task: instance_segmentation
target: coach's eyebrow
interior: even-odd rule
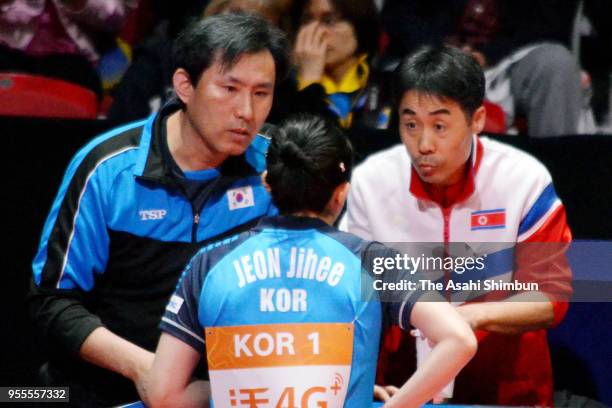
[[[441,114],[449,115],[451,114],[449,110],[445,108],[443,108],[427,113],[431,116],[433,116]],[[408,115],[416,115],[416,112],[412,110],[409,108],[404,108],[401,112],[401,116]]]
[[[254,85],[256,87],[270,88],[270,89],[274,88],[274,82],[265,81],[261,82]],[[231,75],[227,75],[227,79],[229,82],[238,84],[242,86],[246,85],[244,82],[235,77]]]
[[[449,110],[444,108],[443,108],[441,109],[440,109],[430,112],[429,115],[434,116],[432,115],[445,114],[449,115],[451,114]]]

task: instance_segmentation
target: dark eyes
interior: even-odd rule
[[[439,132],[442,132],[446,131],[447,127],[445,124],[439,123],[437,123],[433,125],[433,129]],[[415,130],[419,128],[419,126],[417,122],[407,122],[406,124],[405,122],[405,127],[409,130]]]
[[[234,86],[230,85],[223,86],[223,88],[229,93],[234,93],[238,92],[238,88]],[[260,97],[265,97],[269,96],[270,92],[266,91],[256,91],[254,94],[255,96]]]
[[[328,26],[334,25],[340,22],[341,20],[339,16],[332,14],[328,14],[323,16],[320,20],[321,23],[325,25],[330,25]]]
[[[324,14],[317,19],[322,25],[332,26],[342,21],[342,19],[340,15],[333,13],[327,13],[329,14]],[[315,17],[310,15],[305,15],[302,19],[301,24],[305,25],[316,19]]]

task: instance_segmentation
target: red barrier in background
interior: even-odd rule
[[[43,76],[20,73],[0,73],[0,115],[9,116],[20,116],[50,118],[63,118],[96,119],[98,112],[98,100],[94,92],[84,87],[61,80]]]

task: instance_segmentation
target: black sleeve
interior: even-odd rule
[[[295,77],[289,77],[279,84],[275,91],[273,107],[268,119],[268,123],[278,124],[293,114],[302,113],[308,113],[321,116],[336,123],[337,117],[328,109],[327,96],[322,85],[318,83],[311,84],[301,90],[297,89],[298,85]]]
[[[297,91],[296,106],[295,108],[297,112],[308,112],[313,114],[317,114],[325,116],[330,116],[327,101],[327,96],[324,87],[318,83],[312,83],[301,90]]]
[[[104,217],[104,200],[101,195],[103,188],[95,172],[95,161],[81,151],[73,159],[66,172],[62,184],[65,188],[61,187],[46,222],[40,246],[32,266],[33,277],[25,300],[27,311],[49,344],[61,352],[77,356],[83,342],[93,330],[103,325],[99,317],[88,311],[86,299],[92,297],[85,282],[95,285],[94,271],[102,269],[108,258],[108,234]]]
[[[83,342],[96,328],[104,326],[98,316],[91,314],[83,305],[83,291],[77,290],[51,289],[37,286],[31,278],[30,290],[26,298],[26,307],[29,314],[43,334],[44,338],[50,342],[50,346],[77,357]]]

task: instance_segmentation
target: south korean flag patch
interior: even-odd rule
[[[178,314],[178,313],[182,306],[184,302],[184,299],[176,295],[172,295],[166,307],[166,310],[174,314]]]
[[[243,208],[251,207],[255,204],[254,200],[254,196],[252,186],[245,186],[233,189],[227,190],[228,202],[229,210],[231,211]]]

